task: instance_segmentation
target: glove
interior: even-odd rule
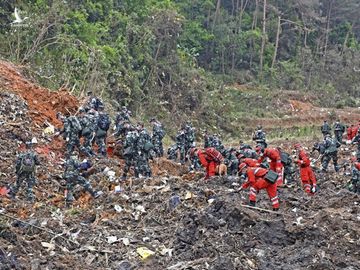
[[[69,140],[69,137],[66,137],[66,142],[70,141]]]
[[[314,184],[311,189],[311,192],[314,193],[316,192],[316,186]]]

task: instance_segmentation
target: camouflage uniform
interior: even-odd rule
[[[180,163],[183,164],[185,163],[185,157],[186,153],[185,151],[186,139],[184,130],[179,130],[176,136],[176,150],[179,150],[180,154]]]
[[[97,97],[91,94],[93,93],[89,92],[88,95],[88,99],[86,103],[86,106],[97,111],[99,108],[104,106],[101,100]]]
[[[329,124],[328,125],[327,121],[324,121],[323,125],[321,127],[321,131],[324,137],[327,135],[330,135],[331,133],[331,128]]]
[[[353,165],[351,170],[352,172],[352,174],[351,181],[349,186],[349,190],[353,192],[358,193],[360,194],[360,172],[358,168],[354,165]]]
[[[147,177],[151,177],[152,175],[151,169],[149,165],[149,158],[153,158],[153,146],[151,142],[151,137],[148,132],[145,128],[142,128],[139,133],[139,137],[137,141],[137,149],[138,153],[136,163],[136,167],[138,167],[140,173],[145,176]]]
[[[154,123],[153,128],[152,143],[154,146],[154,151],[157,157],[162,157],[164,153],[163,147],[162,140],[165,135],[165,132],[163,127],[162,124],[157,121],[152,122]]]
[[[63,138],[66,140],[66,157],[69,157],[75,149],[76,146],[79,150],[83,150],[83,149],[80,144],[79,135],[81,131],[81,125],[79,119],[75,116],[70,116],[65,119],[64,122]]]
[[[334,139],[333,139],[328,135],[326,135],[326,137],[324,140],[323,144],[324,148],[324,152],[322,160],[322,171],[326,172],[327,170],[328,165],[331,159],[333,160],[334,168],[337,173],[339,169],[339,167],[337,161],[338,161],[337,152],[338,142]]]
[[[94,154],[93,150],[92,149],[92,141],[94,137],[94,133],[96,126],[95,124],[94,126],[94,118],[92,115],[88,114],[82,114],[79,116],[79,120],[81,124],[82,128],[81,135],[84,139],[82,147],[82,151],[87,155],[90,156]]]
[[[125,166],[123,170],[122,180],[125,180],[129,171],[131,167],[134,167],[135,175],[136,178],[140,177],[139,176],[139,170],[137,166],[137,159],[138,153],[137,148],[137,144],[139,137],[139,133],[135,130],[128,132],[125,138],[124,147],[124,154],[123,154],[125,161]]]
[[[131,111],[130,111],[124,106],[120,112],[118,113],[116,117],[114,129],[115,129],[115,134],[113,134],[117,137],[122,136],[126,136],[128,129],[125,125],[125,123],[130,123],[130,121]]]
[[[360,127],[359,129],[356,136],[353,138],[351,143],[353,144],[357,144],[357,149],[356,158],[359,159],[360,159]]]
[[[83,163],[80,163],[77,157],[72,155],[69,159],[66,160],[65,167],[64,175],[63,176],[66,181],[67,192],[66,197],[66,201],[72,201],[74,200],[73,193],[73,188],[78,184],[84,187],[84,189],[90,193],[93,197],[97,197],[97,192],[94,191],[91,185],[88,180],[83,176],[85,175],[80,173],[81,171],[85,171],[91,167],[91,164],[87,162]]]
[[[334,133],[336,140],[340,143],[342,143],[342,138],[343,134],[345,131],[345,126],[343,125],[338,121],[336,122],[335,123],[333,129],[334,127]]]
[[[239,164],[239,162],[236,156],[236,150],[235,148],[231,148],[229,149],[225,149],[225,150],[221,152],[224,158],[224,164],[227,166],[228,170],[228,175],[232,175],[233,176],[237,175]]]
[[[35,173],[36,171],[36,165],[40,165],[40,162],[36,154],[33,151],[29,150],[24,153],[19,154],[17,158],[15,167],[17,176],[16,185],[11,188],[11,196],[15,197],[21,186],[24,181],[27,183],[27,199],[32,202],[35,198],[34,197],[32,188],[36,183]]]
[[[177,150],[178,146],[176,142],[175,144],[174,144],[168,148],[167,155],[168,155],[168,159],[171,160],[175,161],[177,158]]]
[[[187,124],[185,127],[184,131],[185,133],[185,153],[188,153],[189,149],[195,146],[194,141],[195,143],[195,131],[191,124]]]
[[[212,135],[208,135],[207,131],[206,133],[205,131],[204,138],[204,148],[213,147],[212,144],[213,146],[213,137]]]
[[[287,153],[279,150],[280,152],[281,161],[283,165],[284,169],[284,175],[285,183],[290,183],[294,181],[294,177],[295,169],[293,165],[293,161],[290,154]]]
[[[105,157],[107,156],[106,145],[107,132],[110,126],[110,119],[108,114],[104,112],[100,111],[99,114],[97,122],[97,127],[95,133],[95,142],[99,148],[98,153]],[[99,110],[101,110],[100,107]]]
[[[253,136],[253,141],[255,141],[257,145],[260,145],[265,148],[267,147],[266,138],[266,134],[262,129],[261,127],[258,127],[257,132],[256,130]]]

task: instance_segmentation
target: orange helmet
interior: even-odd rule
[[[247,167],[247,164],[245,163],[241,163],[238,168],[239,170],[239,172],[243,172]]]
[[[301,144],[300,143],[296,143],[295,145],[294,143],[294,148],[297,149],[301,148]]]

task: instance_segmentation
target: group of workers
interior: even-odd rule
[[[274,211],[279,209],[278,187],[286,186],[294,181],[295,163],[299,167],[301,183],[305,192],[310,195],[316,194],[318,187],[310,156],[305,147],[298,143],[293,146],[293,156],[278,147],[268,147],[266,140],[266,134],[259,125],[252,138],[256,145],[254,148],[240,140],[239,149],[232,147],[226,148],[222,143],[219,134],[210,135],[205,131],[204,138],[204,147],[200,148],[195,145],[196,133],[191,123],[187,122],[179,131],[176,136],[174,145],[170,146],[167,152],[170,160],[179,160],[181,164],[190,163],[190,170],[206,170],[205,179],[207,180],[216,175],[226,175],[238,176],[242,181],[241,189],[249,189],[249,204],[255,206],[257,193],[264,188],[267,192]],[[73,191],[75,185],[79,184],[95,198],[99,197],[102,193],[93,189],[88,179],[88,172],[92,165],[93,157],[98,158],[107,157],[106,141],[111,123],[109,115],[105,112],[103,102],[88,92],[88,97],[76,115],[64,116],[58,113],[58,117],[63,123],[63,129],[59,131],[57,135],[62,135],[66,145],[63,177],[66,181],[66,202],[74,201]],[[163,141],[165,131],[162,124],[154,118],[149,121],[153,128],[151,135],[142,123],[131,124],[131,111],[123,106],[117,114],[112,135],[122,142],[123,149],[122,156],[125,161],[123,172],[120,180],[125,181],[132,167],[136,179],[142,176],[148,178],[152,176],[149,160],[164,156]],[[332,137],[330,125],[325,121],[320,130],[324,136],[324,141],[314,144],[313,151],[319,151],[322,165],[321,172],[327,172],[329,163],[332,159],[335,172],[340,171],[337,159],[338,149],[343,142],[342,138],[346,128],[337,120],[334,125],[334,137]],[[35,167],[41,164],[32,146],[35,141],[26,143],[27,150],[19,155],[16,161],[17,182],[10,189],[10,196],[14,198],[23,182],[27,182],[27,197],[29,201],[34,201],[35,197],[32,189],[35,183]],[[352,134],[356,126],[352,126],[347,129],[348,139],[351,139],[350,143],[358,145],[357,155],[353,161],[351,187],[354,192],[360,192],[360,130],[357,126],[356,134]],[[80,155],[88,158],[81,162],[79,160]],[[349,129],[352,133],[349,138]]]

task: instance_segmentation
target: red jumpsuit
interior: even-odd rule
[[[302,149],[301,148],[299,152],[298,160],[297,162],[300,168],[300,176],[305,192],[309,194],[312,194],[311,190],[312,186],[316,188],[316,178],[314,173],[310,165],[310,160],[306,152]]]
[[[351,126],[347,128],[347,140],[351,141],[353,138],[353,130],[354,126],[352,124]]]
[[[282,164],[279,150],[274,148],[267,148],[263,151],[265,152],[260,157],[258,161],[260,162],[258,163],[262,163],[267,156],[271,161],[270,162],[270,169],[278,173],[280,175],[279,176],[277,180],[277,185],[280,186],[283,184],[283,164]]]
[[[260,162],[259,164],[258,160],[250,158],[244,158],[243,160],[242,158],[242,162],[246,164],[249,167],[258,167],[260,166]]]
[[[352,136],[351,134],[352,138],[351,140],[356,136],[359,128],[358,126],[354,126],[352,130]]]
[[[256,202],[256,197],[258,192],[262,189],[266,189],[267,192],[272,204],[273,209],[278,209],[279,207],[279,202],[277,194],[277,184],[275,183],[273,184],[264,179],[264,177],[268,171],[267,169],[261,168],[248,168],[247,171],[248,181],[243,184],[242,187],[244,189],[248,188],[250,185],[249,199],[250,201],[255,202]]]
[[[209,179],[211,177],[216,175],[216,168],[220,163],[220,162],[215,160],[204,151],[206,150],[199,150],[197,153],[199,159],[201,164],[206,170],[206,174],[205,179]]]

